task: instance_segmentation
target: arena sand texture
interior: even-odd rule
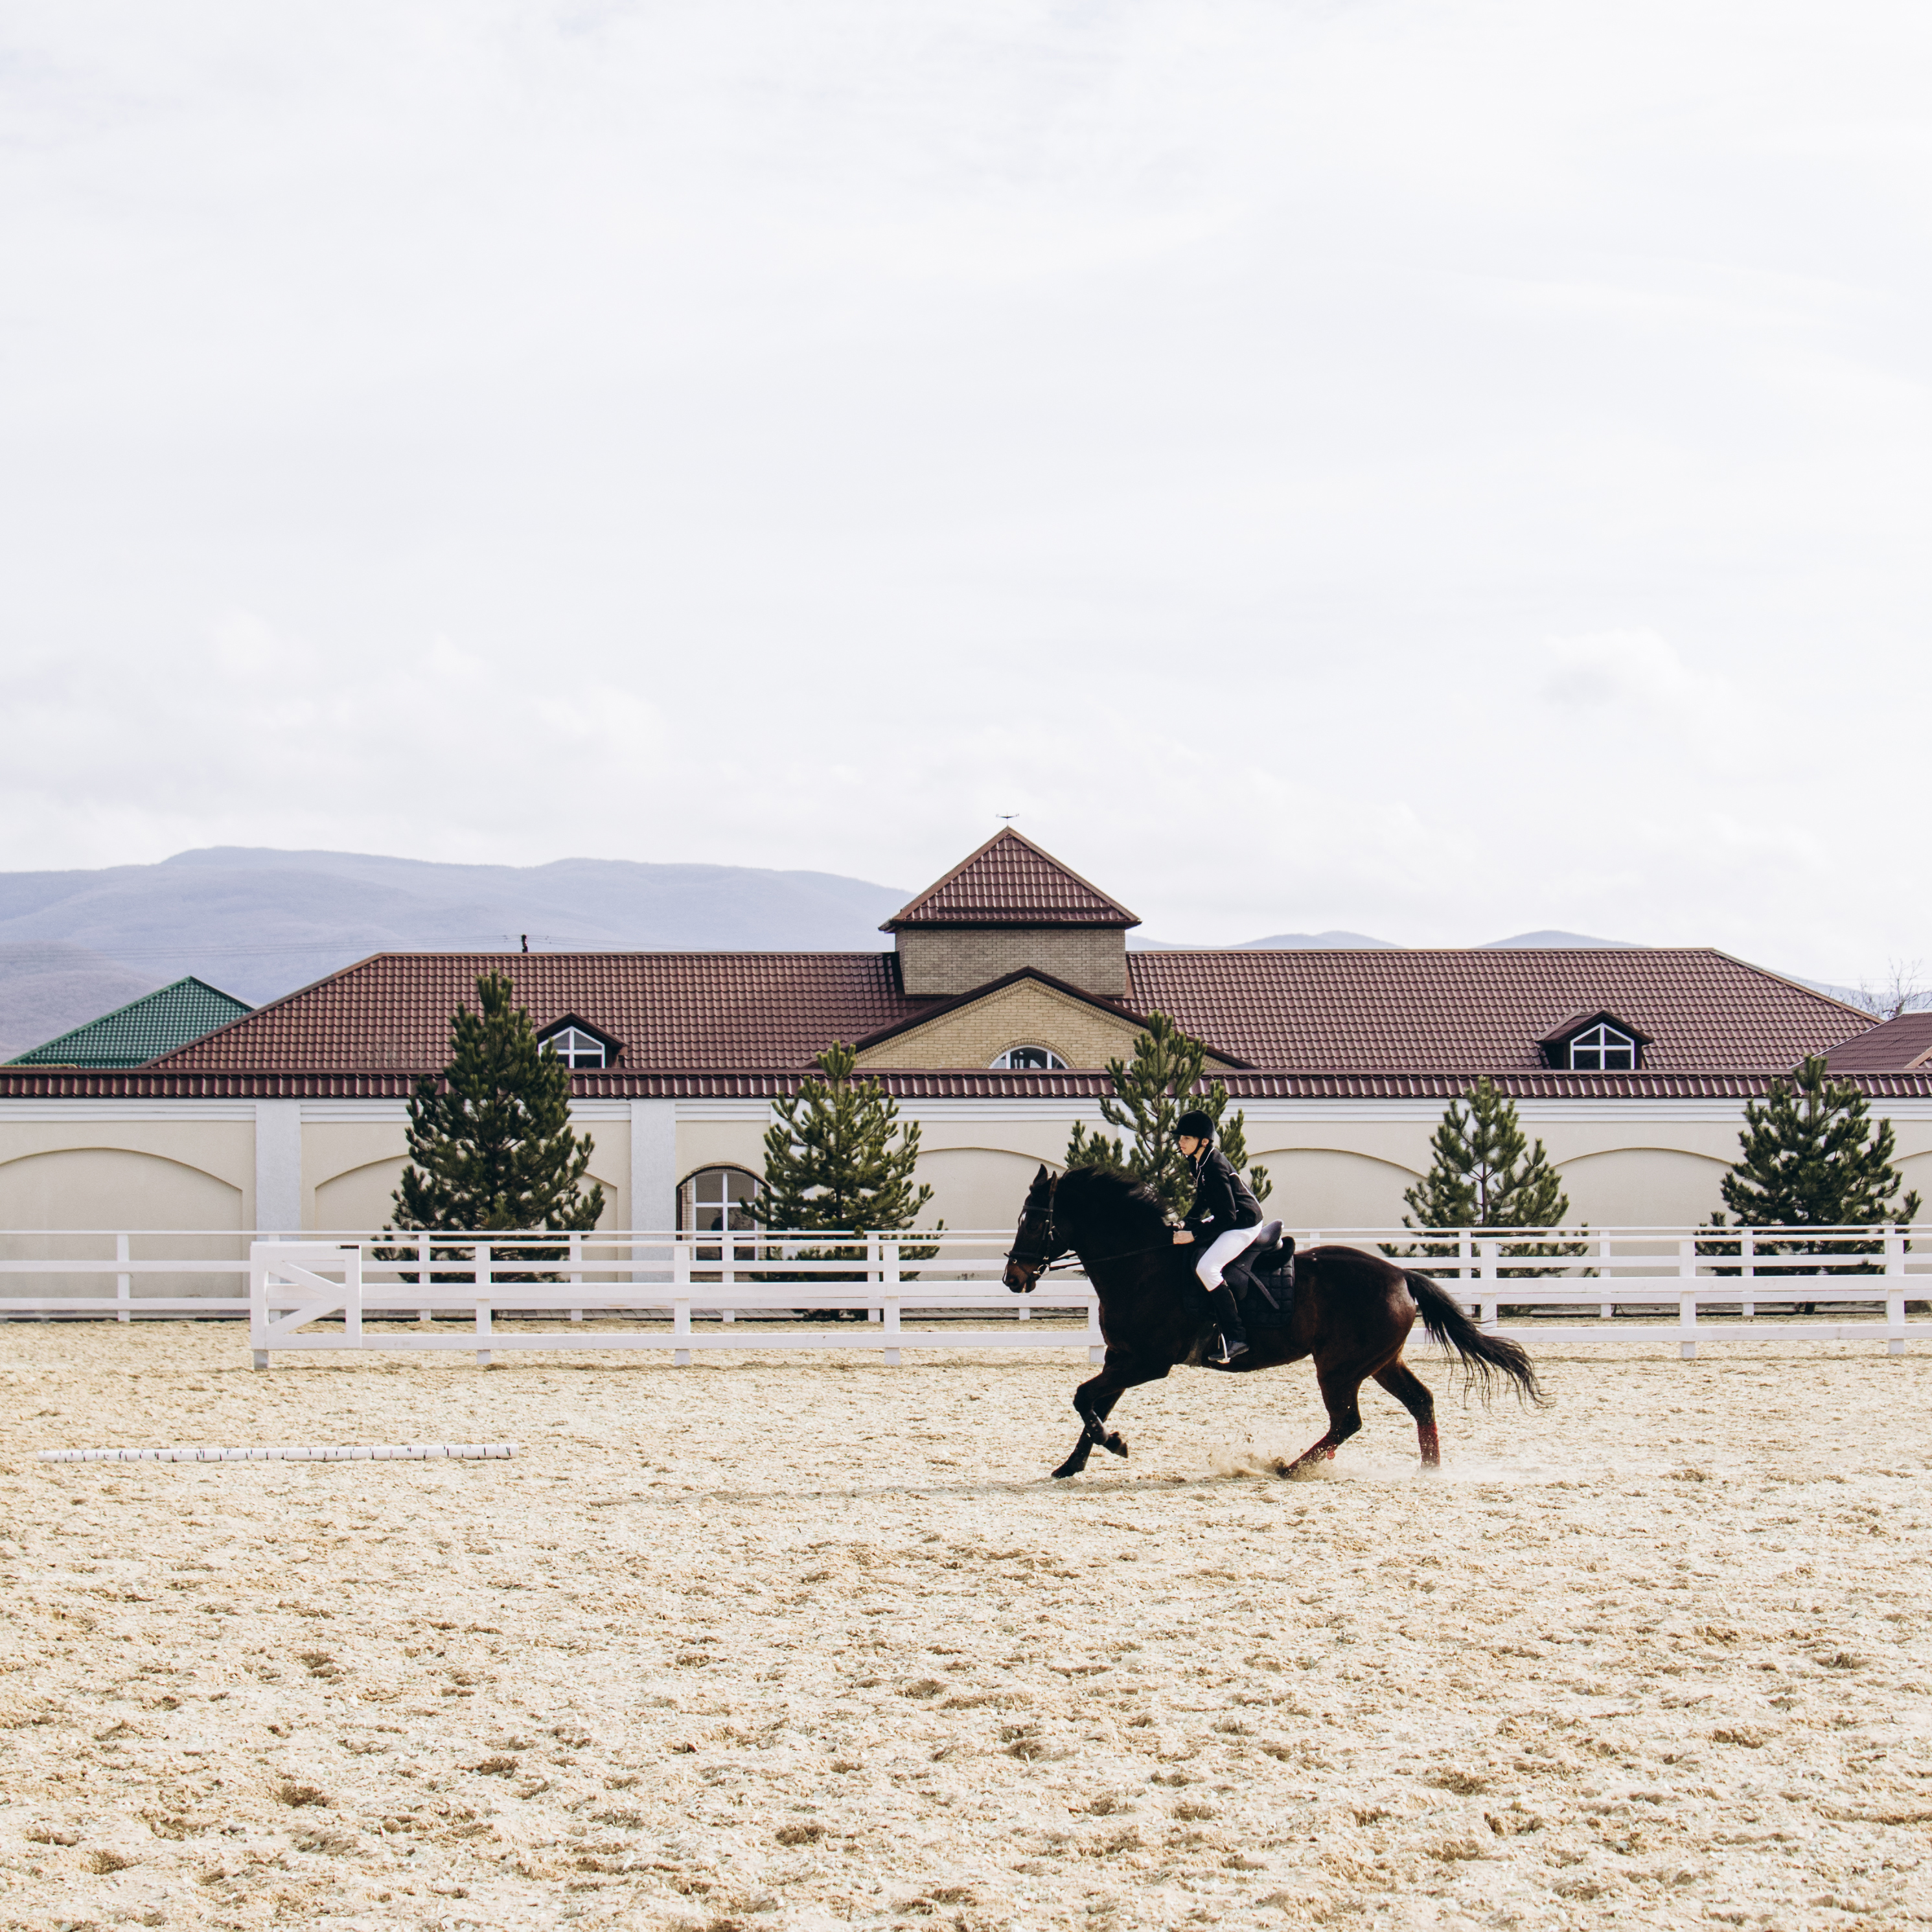
[[[0,1922],[7,1925],[869,1927],[1910,1925],[1932,1918],[1932,1658],[1927,1628],[1931,1351],[1716,1342],[1696,1364],[1609,1346],[1546,1355],[1552,1409],[1444,1406],[1445,1472],[1420,1476],[1408,1418],[1371,1389],[1366,1431],[1324,1478],[1250,1474],[1322,1426],[1307,1368],[1233,1382],[1186,1371],[1122,1404],[1133,1459],[1056,1485],[1082,1356],[712,1358],[680,1370],[656,1357],[524,1355],[480,1373],[466,1358],[311,1357],[253,1374],[236,1325],[13,1325],[1,1329],[6,1654],[0,1679]],[[512,1462],[198,1466],[38,1465],[42,1447],[515,1439]],[[1444,1397],[1449,1372],[1430,1350],[1417,1364]]]

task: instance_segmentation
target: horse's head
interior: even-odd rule
[[[1031,1293],[1049,1264],[1068,1250],[1070,1244],[1055,1225],[1054,1206],[1059,1180],[1042,1164],[1020,1214],[1014,1243],[1008,1255],[1003,1277],[1005,1285],[1015,1293]]]

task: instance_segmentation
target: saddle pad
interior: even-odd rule
[[[1251,1296],[1258,1296],[1270,1318],[1284,1318],[1292,1311],[1295,1282],[1292,1240],[1256,1256],[1252,1252],[1225,1271],[1224,1279],[1244,1308]]]

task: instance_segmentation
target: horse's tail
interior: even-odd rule
[[[1418,1306],[1425,1330],[1438,1343],[1454,1350],[1463,1364],[1467,1384],[1480,1386],[1486,1401],[1498,1377],[1516,1383],[1520,1397],[1541,1406],[1547,1403],[1527,1352],[1515,1342],[1484,1333],[1439,1283],[1425,1274],[1406,1269],[1403,1276]]]

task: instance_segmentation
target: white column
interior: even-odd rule
[[[679,1180],[676,1136],[676,1101],[670,1100],[633,1100],[630,1103],[630,1166],[626,1220],[632,1231],[664,1231],[676,1226],[676,1188]],[[668,1270],[654,1268],[635,1271],[634,1279],[668,1280]]]
[[[299,1234],[303,1228],[301,1103],[298,1100],[279,1100],[256,1102],[255,1146],[254,1228],[256,1232]]]

